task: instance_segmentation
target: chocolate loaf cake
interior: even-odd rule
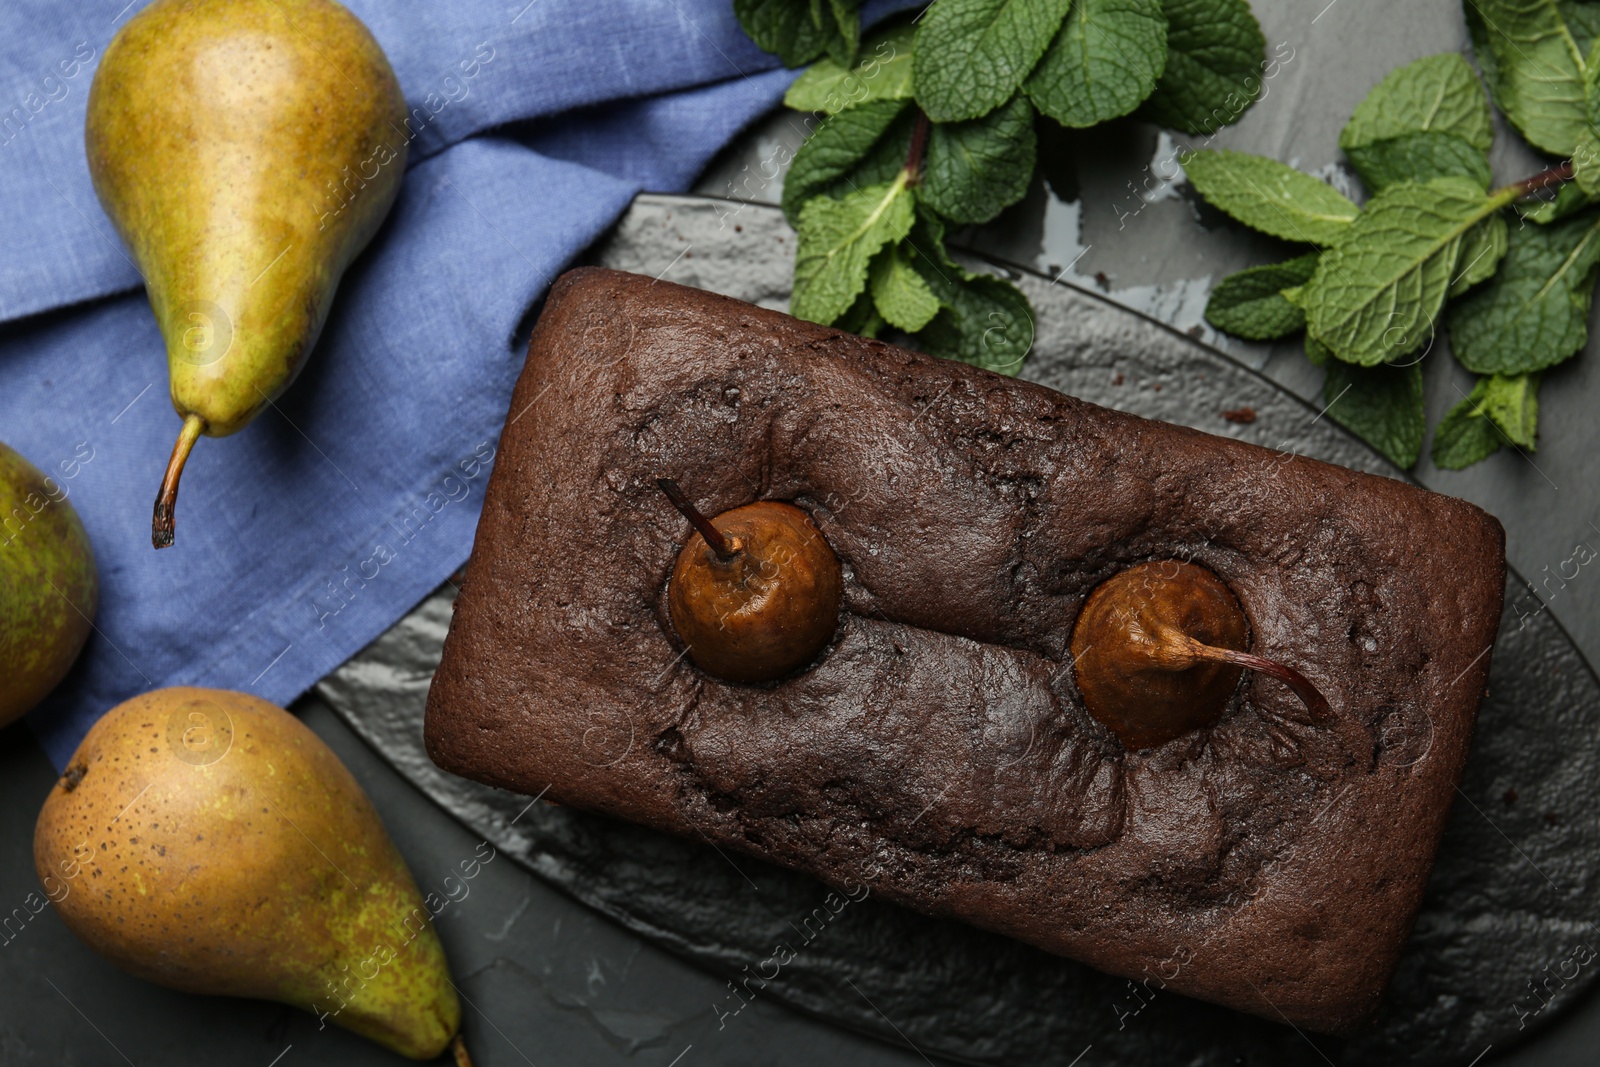
[[[853,336],[710,294],[619,272],[580,268],[556,282],[535,331],[491,477],[473,557],[427,706],[426,746],[446,771],[711,842],[935,914],[959,918],[1119,975],[1319,1031],[1350,1030],[1375,1008],[1419,905],[1484,690],[1504,585],[1503,530],[1479,508],[1407,484],[1097,407],[1041,387]],[[1251,650],[1297,668],[1324,693],[1337,721],[1314,723],[1283,684],[1246,672],[1220,722],[1147,749],[1131,749],[1084,710],[1068,651],[1076,614],[1099,583],[1132,564],[1164,558],[1200,563],[1231,587],[1248,621]],[[843,609],[834,639],[809,666],[774,683],[726,683],[692,665],[669,622],[667,583],[691,529],[655,484],[671,476],[711,514],[758,500],[790,501],[809,515],[843,564]]]

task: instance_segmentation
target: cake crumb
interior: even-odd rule
[[[1257,414],[1253,407],[1247,406],[1242,406],[1237,408],[1226,410],[1221,413],[1221,417],[1230,422],[1243,425],[1250,424],[1256,421]]]

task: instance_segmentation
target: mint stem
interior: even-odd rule
[[[918,107],[909,149],[904,169],[908,176],[908,185],[916,185],[920,182],[922,162],[930,129],[930,122],[927,115]]]
[[[1573,178],[1573,167],[1570,160],[1515,184],[1512,188],[1517,189],[1520,195],[1528,195],[1563,183]]]

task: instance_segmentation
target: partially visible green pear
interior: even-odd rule
[[[276,706],[246,694],[196,687],[152,691],[113,708],[91,729],[41,809],[33,842],[36,869],[65,924],[92,948],[133,975],[187,992],[270,999],[306,1009],[414,1059],[431,1059],[449,1045],[460,1024],[460,1007],[444,955],[419,891],[364,792],[330,749],[298,719]]]
[[[85,136],[89,168],[100,201],[133,254],[166,342],[173,405],[184,421],[155,505],[151,537],[157,549],[172,544],[178,479],[198,436],[229,436],[247,424],[294,380],[319,336],[343,272],[369,241],[399,193],[409,138],[405,103],[397,79],[379,45],[360,21],[332,0],[157,0],[128,22],[107,47],[90,89]]]
[[[64,677],[90,634],[98,603],[98,580],[93,552],[86,532],[61,483],[46,477],[18,453],[0,442],[0,727],[11,722],[36,706]]]

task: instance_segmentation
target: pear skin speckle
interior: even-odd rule
[[[360,20],[331,0],[158,0],[130,19],[107,47],[91,86],[84,142],[95,190],[142,272],[167,348],[172,400],[179,416],[200,415],[208,436],[224,436],[240,429],[291,383],[317,340],[344,270],[371,238],[399,192],[410,135],[403,93],[383,51]]]
[[[331,750],[293,715],[253,696],[220,690],[172,687],[134,698],[110,710],[89,732],[39,814],[34,843],[35,867],[65,924],[97,952],[141,978],[188,992],[264,998],[300,1007],[418,1060],[438,1056],[459,1026],[460,1009],[440,943],[418,889],[366,795]]]
[[[91,632],[98,604],[98,586],[94,555],[85,530],[62,483],[46,477],[18,453],[0,443],[0,680],[0,727],[16,719],[40,702],[64,677]]]

